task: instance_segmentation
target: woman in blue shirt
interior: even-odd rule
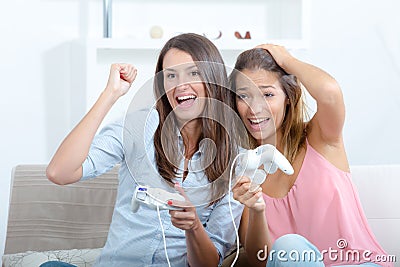
[[[115,122],[104,127],[97,136],[96,133],[102,121],[115,102],[128,91],[138,72],[131,64],[112,64],[107,85],[92,108],[61,144],[48,166],[47,177],[56,184],[68,184],[100,175],[120,163],[118,194],[107,241],[95,266],[165,266],[169,261],[172,266],[217,266],[221,263],[227,251],[232,247],[236,238],[234,226],[229,215],[231,206],[234,219],[237,226],[243,207],[227,194],[230,165],[237,152],[235,133],[234,112],[230,112],[235,97],[227,88],[227,76],[223,60],[216,47],[206,38],[196,34],[183,34],[174,37],[167,42],[161,51],[158,59],[154,81],[155,108],[145,111],[129,112],[124,121]],[[185,202],[172,201],[171,204],[182,208],[182,210],[167,211],[163,209],[159,214],[145,205],[141,205],[137,213],[133,213],[130,207],[132,196],[138,180],[156,184],[166,184],[180,192],[186,198]],[[191,191],[183,188],[199,188],[202,193],[206,192],[207,199],[193,197]],[[152,169],[156,170],[160,179],[153,176]],[[165,232],[160,231],[160,222]],[[166,239],[164,244],[163,233]]]

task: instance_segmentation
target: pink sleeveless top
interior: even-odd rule
[[[367,222],[357,193],[351,180],[351,174],[339,169],[329,162],[307,143],[307,151],[301,169],[293,186],[284,198],[272,198],[265,194],[262,195],[266,203],[266,216],[272,241],[285,234],[298,234],[306,238],[317,247],[324,257],[325,266],[352,264],[358,264],[379,258],[387,254],[378,243]],[[393,263],[375,262],[379,265],[386,266],[393,266]],[[359,254],[360,261],[356,260]]]

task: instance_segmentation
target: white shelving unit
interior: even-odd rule
[[[87,45],[91,46],[96,49],[110,49],[145,50],[159,50],[166,43],[168,39],[147,39],[143,40],[129,39],[121,39],[101,38],[103,39],[91,40],[86,40]],[[250,48],[265,42],[283,45],[290,49],[304,49],[308,47],[308,41],[301,39],[270,39],[266,40],[260,39],[234,39],[232,38],[228,40],[210,40],[221,50],[235,50],[242,51],[243,49]]]
[[[152,89],[150,80],[154,74],[157,57],[160,50],[168,39],[178,32],[165,31],[163,39],[151,39],[147,30],[147,37],[143,30],[134,37],[127,34],[127,28],[118,25],[138,25],[138,21],[121,21],[129,7],[144,10],[149,10],[156,7],[167,10],[159,14],[168,13],[168,8],[175,3],[179,10],[184,10],[190,5],[190,9],[201,8],[194,1],[172,1],[167,7],[165,2],[158,0],[152,0],[145,3],[138,3],[138,1],[114,1],[113,12],[120,15],[115,17],[113,24],[113,38],[108,38],[77,40],[72,43],[72,94],[74,99],[71,117],[72,126],[79,121],[90,108],[106,85],[110,64],[116,62],[126,62],[135,65],[138,70],[138,75],[129,93],[119,100],[104,122],[106,122],[124,114],[127,107],[138,91],[144,100],[140,103],[144,106],[152,102]],[[204,1],[208,5],[214,5],[214,9],[218,9],[218,5],[225,5],[227,10],[225,16],[238,20],[234,24],[227,21],[221,21],[222,37],[212,42],[219,48],[227,66],[232,67],[238,54],[242,51],[263,43],[272,43],[284,45],[290,50],[307,49],[309,39],[308,26],[309,9],[309,0],[256,0],[250,1],[238,0],[231,2],[223,1],[216,4],[211,1]],[[249,29],[252,39],[235,39],[234,34],[234,25],[244,24],[240,20],[251,19],[255,16],[265,16],[258,25],[249,25],[236,29],[243,34]],[[179,22],[174,21],[174,17],[169,16],[169,24],[165,23],[167,28],[179,31],[202,33],[199,27],[191,26],[181,27]],[[154,22],[142,19],[140,29],[148,29],[159,22],[161,18],[154,18]],[[208,23],[215,23],[208,26],[211,30],[215,28],[216,22],[211,19],[205,19],[202,28],[206,28]],[[277,21],[277,30],[271,26],[272,21]],[[240,10],[244,12],[241,17],[234,14]],[[253,11],[254,15],[246,13],[246,8]],[[285,24],[291,17],[295,21]],[[268,36],[285,38],[266,38]],[[267,30],[270,34],[262,34]],[[289,30],[288,36],[284,31]],[[294,25],[292,30],[290,25]],[[283,14],[284,18],[279,17]]]

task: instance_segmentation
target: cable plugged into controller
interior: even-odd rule
[[[293,168],[287,159],[272,145],[267,144],[258,147],[252,150],[248,150],[244,153],[237,155],[233,161],[230,172],[229,188],[232,188],[232,177],[234,162],[239,159],[238,165],[236,168],[236,176],[246,176],[250,178],[255,189],[261,184],[263,183],[268,173],[275,173],[279,167],[286,174],[290,175],[294,173]],[[168,265],[170,266],[165,237],[164,229],[160,215],[160,210],[182,210],[182,208],[170,205],[171,200],[185,201],[184,197],[178,193],[171,193],[159,188],[152,188],[148,186],[136,186],[131,203],[131,208],[133,212],[137,212],[141,204],[143,204],[157,211],[164,242],[164,248]],[[236,261],[238,257],[239,247],[239,237],[233,214],[230,200],[231,196],[229,191],[228,198],[228,202],[233,225],[235,229],[236,236],[237,250],[236,256],[232,264],[233,265]],[[264,170],[258,168],[263,165]]]
[[[283,154],[278,151],[274,145],[266,144],[251,150],[247,150],[246,152],[238,154],[233,161],[230,172],[229,188],[232,188],[232,181],[233,167],[236,160],[238,160],[238,164],[235,171],[237,176],[248,176],[251,180],[250,190],[257,190],[261,184],[266,180],[267,173],[271,174],[276,172],[278,168],[288,175],[292,175],[294,171],[293,167]],[[233,267],[239,257],[239,234],[233,217],[230,198],[231,190],[229,193],[228,202],[230,209],[230,214],[232,218],[232,222],[235,229],[237,250],[236,255],[231,265]],[[263,170],[258,168],[263,165]],[[262,202],[262,199],[258,200]]]
[[[182,208],[169,205],[170,200],[186,201],[184,197],[178,193],[171,193],[162,189],[158,188],[153,188],[146,186],[137,186],[134,192],[131,203],[131,209],[133,212],[137,212],[141,204],[147,205],[149,207],[155,210],[159,209],[160,210],[182,210]]]

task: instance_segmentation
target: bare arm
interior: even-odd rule
[[[46,170],[46,174],[49,180],[57,184],[68,184],[76,182],[82,177],[82,165],[88,154],[90,146],[99,127],[104,118],[115,102],[128,91],[136,76],[137,71],[134,67],[128,64],[113,64],[110,69],[110,73],[107,85],[105,89],[101,94],[96,102],[90,110],[78,124],[68,135],[60,145],[50,162]]]
[[[188,261],[191,266],[217,266],[219,262],[219,255],[216,248],[209,237],[203,226],[197,217],[195,225],[192,229],[185,231],[186,241],[187,246],[188,250]]]

